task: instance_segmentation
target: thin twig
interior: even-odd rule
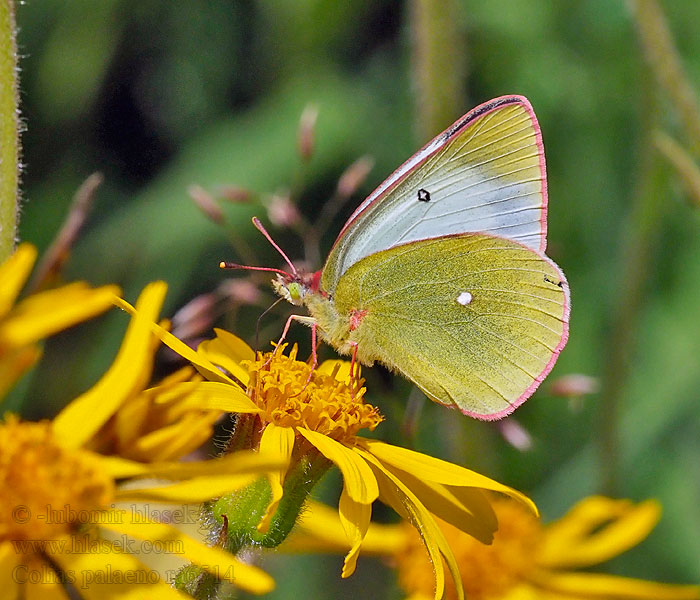
[[[700,208],[700,170],[697,164],[688,153],[674,138],[662,131],[657,131],[654,135],[654,143],[656,147],[664,157],[674,168],[678,174],[686,189],[690,200],[695,206]]]
[[[647,62],[659,85],[665,90],[676,109],[683,123],[684,129],[696,154],[700,154],[700,106],[696,92],[690,83],[668,26],[667,20],[657,0],[628,0],[628,5],[635,20],[638,36]]]
[[[320,249],[320,241],[327,231],[333,220],[345,206],[350,199],[364,182],[374,165],[374,159],[368,155],[364,155],[352,163],[339,178],[335,193],[323,206],[312,226],[308,228],[304,239],[306,252],[306,260],[309,265],[320,265],[321,258]]]
[[[92,173],[81,185],[76,192],[69,209],[68,214],[52,243],[44,254],[37,268],[29,289],[34,290],[46,287],[55,278],[59,275],[69,256],[72,248],[91,212],[97,190],[104,180],[101,173]]]

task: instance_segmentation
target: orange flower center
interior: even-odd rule
[[[356,381],[354,395],[348,383],[337,376],[340,363],[330,372],[313,371],[309,380],[310,367],[307,363],[296,360],[297,350],[295,345],[288,356],[283,355],[284,347],[280,348],[270,360],[270,353],[259,355],[255,361],[244,361],[250,372],[249,394],[256,405],[264,410],[263,420],[284,427],[300,426],[328,436],[340,441],[353,436],[361,429],[373,430],[383,419],[377,408],[364,402],[363,397],[366,390],[362,385],[363,380]]]
[[[112,478],[105,473],[98,457],[85,450],[65,448],[55,439],[50,423],[46,421],[37,423],[21,422],[11,414],[0,426],[0,541],[11,540],[49,540],[75,530],[77,526],[93,519],[97,512],[107,507],[114,498],[114,484]]]
[[[536,517],[520,504],[510,500],[498,499],[492,503],[498,517],[499,529],[492,544],[486,546],[474,538],[446,523],[439,521],[445,537],[457,560],[466,597],[472,600],[492,600],[502,597],[509,590],[525,580],[534,567],[536,549],[541,539],[541,526]],[[405,591],[411,594],[421,594],[431,597],[434,591],[434,576],[432,566],[427,560],[424,546],[410,525],[406,525],[408,543],[395,557],[400,584]],[[447,577],[445,599],[450,600],[457,598],[454,582]]]

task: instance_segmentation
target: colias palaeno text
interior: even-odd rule
[[[544,253],[546,242],[547,188],[543,145],[539,126],[529,101],[521,96],[503,96],[474,108],[406,161],[361,204],[345,224],[320,272],[279,274],[274,283],[277,292],[293,304],[306,306],[311,317],[291,317],[310,325],[341,354],[353,354],[364,365],[379,362],[411,379],[432,401],[457,408],[469,416],[490,420],[508,415],[531,395],[553,366],[568,337],[569,289],[563,273]]]

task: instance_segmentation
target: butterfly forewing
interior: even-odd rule
[[[322,281],[323,288],[332,291],[348,268],[369,255],[407,242],[466,232],[486,232],[512,239],[542,252],[546,244],[546,184],[544,158],[539,127],[529,102],[521,96],[509,96],[496,99],[473,110],[419,151],[384,182],[354,213],[339,236],[324,267]]]
[[[335,303],[341,315],[354,311],[366,311],[356,334],[359,357],[366,362],[377,360],[398,370],[414,381],[429,397],[443,404],[456,406],[464,413],[487,419],[499,418],[509,413],[531,395],[553,365],[568,336],[568,284],[558,267],[540,253],[512,240],[484,234],[464,234],[403,244],[366,257],[347,270],[336,290]]]

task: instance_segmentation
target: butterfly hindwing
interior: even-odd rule
[[[334,296],[335,305],[340,314],[363,314],[362,322],[351,335],[358,344],[358,357],[364,362],[379,361],[401,372],[416,383],[429,397],[443,404],[457,406],[463,413],[492,420],[508,414],[531,395],[553,365],[568,336],[569,295],[567,282],[558,267],[541,253],[509,239],[483,234],[462,234],[408,243],[375,253],[354,264],[341,278]]]
[[[365,256],[408,242],[467,232],[483,232],[513,239],[536,250],[544,251],[546,243],[546,213],[547,197],[544,155],[538,123],[529,102],[521,96],[505,96],[481,105],[470,112],[433,140],[401,166],[360,205],[339,235],[323,270],[322,287],[332,291],[346,270]]]

